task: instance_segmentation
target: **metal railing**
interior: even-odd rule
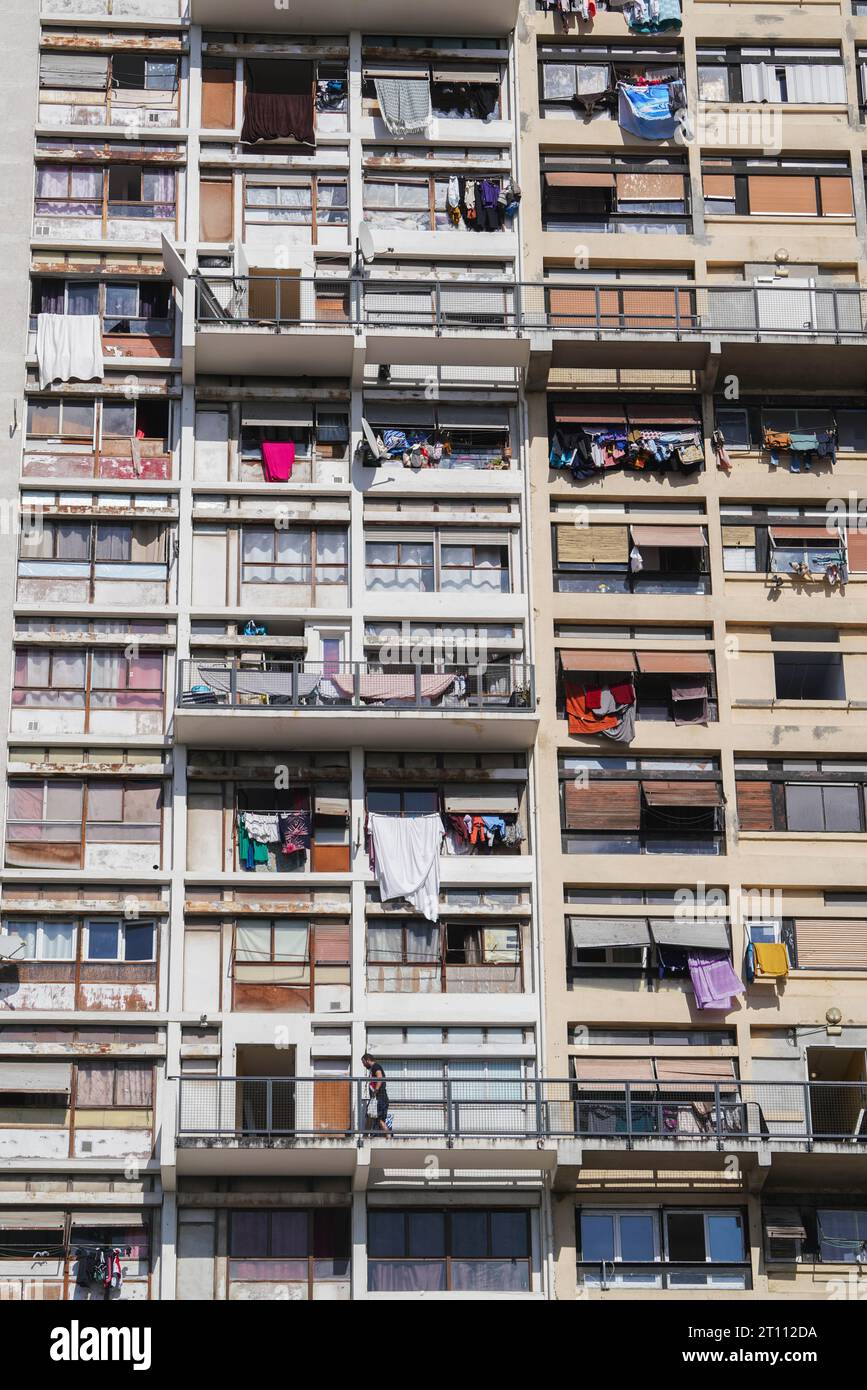
[[[418,665],[399,665],[380,672],[364,663],[269,662],[262,670],[241,666],[236,662],[201,659],[179,662],[178,706],[253,710],[267,708],[326,709],[435,709],[443,711],[494,711],[508,709],[535,709],[534,667],[520,662],[491,666],[450,665],[439,671],[429,671]]]
[[[809,1148],[819,1143],[867,1145],[867,1082],[621,1081],[552,1080],[541,1078],[387,1078],[388,1110],[395,1136],[410,1138],[594,1139],[629,1148],[639,1143],[689,1145],[703,1140],[722,1150],[746,1141],[770,1144],[795,1143]],[[180,1077],[178,1137],[183,1138],[346,1138],[382,1131],[377,1115],[369,1115],[369,1078],[227,1077]]]
[[[558,337],[609,337],[662,335],[675,340],[693,340],[718,335],[761,340],[778,336],[836,341],[867,337],[867,291],[857,286],[801,286],[783,281],[769,286],[744,282],[716,285],[600,282],[428,281],[292,277],[287,275],[215,278],[196,275],[196,310],[199,327],[244,325],[278,329],[312,329],[340,333],[399,328],[432,333],[495,333],[520,336],[534,332],[552,332]]]

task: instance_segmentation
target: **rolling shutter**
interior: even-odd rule
[[[774,817],[772,783],[759,781],[738,781],[737,786],[737,810],[741,831],[771,831],[775,828]]]
[[[571,171],[546,173],[543,178],[547,187],[598,188],[615,188],[615,177],[612,173],[600,172],[587,172],[575,170]]]
[[[578,527],[574,525],[558,524],[556,533],[557,539],[557,557],[559,562],[626,564],[629,556],[628,531],[625,526],[604,526]]]
[[[646,920],[634,918],[594,918],[570,917],[569,922],[570,937],[573,950],[596,949],[607,947],[645,947],[650,945],[650,933]]]
[[[638,652],[636,656],[639,672],[646,674],[713,674],[713,666],[710,654],[706,652],[657,652]]]
[[[851,180],[847,177],[819,177],[822,216],[835,215],[854,216],[853,194]]]
[[[709,919],[701,920],[683,920],[675,918],[651,919],[650,928],[654,943],[658,945],[703,950],[713,950],[728,951],[730,944],[728,929],[725,921]]]
[[[672,548],[705,548],[708,542],[703,527],[632,525],[631,530],[633,539],[636,545]]]
[[[735,199],[735,178],[733,174],[716,174],[704,173],[703,178],[703,189],[705,197]]]
[[[617,321],[620,311],[618,290],[602,289],[597,293],[595,289],[572,289],[552,288],[548,290],[549,314],[560,326],[582,326],[588,323],[595,324],[597,320],[597,308],[599,321],[611,318]]]
[[[721,527],[722,543],[723,547],[738,547],[753,548],[756,540],[755,527],[749,526],[741,526],[725,525]]]
[[[861,531],[850,529],[846,532],[847,542],[847,560],[849,570],[853,572],[867,572],[867,531]]]
[[[648,201],[681,201],[684,197],[684,175],[678,174],[649,173],[625,173],[616,175],[616,186],[618,199]]]
[[[717,783],[710,781],[663,781],[641,782],[647,806],[658,807],[674,806],[715,807],[722,804],[721,786]]]
[[[508,786],[501,787],[483,787],[475,790],[464,787],[446,787],[444,791],[444,811],[455,814],[517,814],[519,810],[519,799],[517,790]]]
[[[750,213],[815,215],[817,213],[815,180],[813,176],[775,176],[749,175],[748,181]]]
[[[571,783],[566,783],[565,794],[566,826],[571,829],[590,830],[638,830],[641,812],[639,783],[635,781],[609,782],[598,781],[580,788]]]
[[[573,1072],[575,1080],[586,1081],[609,1081],[623,1083],[627,1081],[641,1081],[654,1082],[652,1058],[595,1058],[573,1057]]]
[[[656,1079],[663,1081],[697,1082],[701,1081],[716,1082],[728,1082],[734,1080],[734,1067],[733,1060],[729,1058],[712,1059],[656,1059]]]
[[[0,1091],[58,1092],[67,1093],[71,1090],[71,1062],[34,1062],[16,1061],[0,1063]]]
[[[820,919],[798,918],[795,922],[798,968],[843,969],[867,969],[867,919]]]
[[[632,673],[635,668],[635,658],[632,652],[604,650],[566,651],[559,652],[563,672],[587,672]]]
[[[109,61],[108,56],[80,54],[42,53],[40,60],[40,85],[45,88],[73,90],[103,91],[107,90]]]

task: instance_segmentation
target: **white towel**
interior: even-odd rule
[[[45,389],[54,381],[102,379],[104,374],[101,323],[99,316],[81,315],[38,314],[36,350],[39,370],[40,389]]]
[[[369,827],[373,842],[376,875],[382,901],[404,898],[429,921],[436,922],[439,917],[440,864],[439,855],[443,831],[442,821],[438,814],[413,817],[401,817],[372,813],[369,817]]]

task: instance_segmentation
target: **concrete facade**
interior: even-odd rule
[[[867,1225],[861,1166],[867,1098],[867,880],[858,854],[867,834],[864,763],[867,557],[858,503],[867,450],[863,65],[867,21],[836,4],[687,5],[679,28],[642,36],[613,8],[586,22],[525,3],[413,7],[415,27],[395,38],[383,6],[233,7],[225,0],[45,0],[22,6],[5,53],[10,206],[0,291],[9,329],[0,362],[10,540],[0,574],[8,627],[0,673],[6,783],[0,945],[0,1105],[0,1279],[11,1297],[256,1300],[756,1298],[823,1297],[858,1280]],[[367,847],[367,814],[468,816],[502,821],[504,840],[442,855],[438,925],[379,895]],[[696,136],[655,142],[624,133],[610,105],[585,119],[569,88],[598,67],[683,76]],[[694,430],[699,454],[683,472],[611,469],[582,481],[548,464],[555,428]],[[247,86],[268,62],[314,93],[314,144],[241,141]],[[725,1008],[703,1009],[666,945],[721,950],[740,976],[749,945],[786,945],[786,975],[758,977]],[[570,731],[564,700],[581,674],[633,673],[639,700],[633,741]],[[100,316],[104,375],[40,384],[39,315]],[[520,184],[519,213],[489,233],[447,214],[450,179]],[[381,115],[376,82],[429,77],[439,104],[424,132],[395,137]],[[839,453],[796,472],[767,449],[763,431],[835,430]],[[366,1051],[386,1066],[395,1138],[367,1134]],[[275,824],[279,814],[307,817],[298,850],[287,829],[248,844],[246,815]],[[708,694],[705,721],[676,720],[678,674]],[[828,71],[814,101],[787,101],[811,55]],[[292,478],[270,482],[262,443],[293,444]],[[407,459],[375,460],[369,443],[390,429],[408,434]],[[116,1249],[125,1275],[119,1294],[93,1276],[92,1259]],[[781,84],[771,104],[719,98],[760,80]]]

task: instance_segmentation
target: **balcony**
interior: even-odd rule
[[[362,30],[366,33],[452,34],[503,35],[515,28],[520,0],[477,0],[470,6],[462,0],[417,0],[402,9],[384,0],[292,0],[292,4],[282,9],[271,0],[190,0],[190,16],[193,23],[216,29],[235,30],[242,26],[248,30],[321,34]]]
[[[193,277],[196,289],[195,365],[198,372],[273,375],[351,375],[354,366],[387,364],[524,368],[529,360],[529,341],[520,334],[520,289],[514,282],[469,284],[435,281],[340,280],[262,274],[222,280]]]
[[[818,1155],[844,1173],[861,1163],[867,1150],[867,1082],[747,1082],[732,1080],[697,1083],[607,1080],[594,1082],[523,1077],[512,1080],[427,1078],[388,1081],[391,1142],[368,1115],[368,1078],[188,1077],[179,1079],[177,1166],[181,1173],[304,1173],[314,1162],[318,1173],[352,1175],[358,1167],[422,1167],[430,1154],[442,1151],[450,1168],[561,1170],[561,1176],[618,1152],[619,1162],[640,1163],[642,1154],[713,1167],[721,1153],[737,1153],[763,1167],[772,1163],[797,1174],[809,1174]]]
[[[575,367],[592,365],[647,366],[647,338],[665,346],[667,364],[712,374],[735,374],[755,385],[808,388],[825,379],[841,389],[860,387],[867,369],[867,292],[858,286],[790,287],[783,278],[773,285],[746,283],[706,286],[622,282],[521,285],[520,331],[534,335],[533,356],[540,358],[540,367]]]
[[[411,664],[381,672],[363,663],[347,663],[336,666],[304,661],[269,663],[265,669],[253,669],[232,662],[180,661],[174,736],[192,747],[271,747],[302,736],[307,745],[347,747],[359,742],[370,748],[390,748],[408,740],[416,748],[474,748],[482,738],[503,749],[529,748],[536,734],[534,667],[518,661],[486,667],[460,665],[429,673]]]

